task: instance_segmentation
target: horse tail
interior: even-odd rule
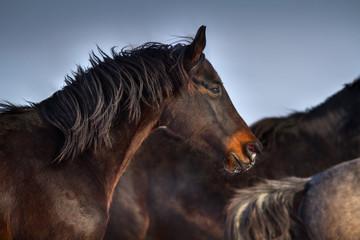
[[[267,180],[253,187],[242,189],[237,189],[235,197],[231,201],[227,209],[227,217],[224,235],[224,240],[256,240],[269,239],[286,240],[291,239],[296,236],[296,239],[304,239],[308,238],[301,221],[297,216],[294,206],[294,201],[297,196],[303,195],[306,189],[306,185],[310,178],[301,178],[291,177],[280,180]],[[303,238],[298,238],[300,234]]]

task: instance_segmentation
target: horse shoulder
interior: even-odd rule
[[[63,167],[60,169],[47,168],[43,171],[39,171],[31,176],[31,181],[23,188],[24,192],[30,189],[31,193],[29,193],[26,199],[22,199],[18,206],[22,214],[17,216],[23,229],[32,229],[32,236],[41,239],[101,239],[106,227],[107,215],[106,201],[101,198],[97,186],[91,182],[89,175],[72,164],[69,168]],[[31,217],[39,216],[35,218]],[[19,234],[22,234],[20,230]]]
[[[20,113],[0,114],[0,224],[0,238],[6,236],[18,238],[59,239],[100,239],[105,231],[107,218],[107,203],[99,204],[95,195],[102,196],[91,182],[91,177],[76,164],[68,163],[69,167],[65,166],[57,168],[51,165],[61,145],[62,138],[57,131],[42,121],[35,109],[31,109]],[[23,229],[31,229],[31,233],[21,230]]]

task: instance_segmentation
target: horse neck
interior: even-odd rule
[[[156,124],[160,116],[160,110],[155,110],[149,107],[143,111],[139,121],[130,123],[115,124],[112,131],[111,138],[113,141],[111,148],[102,149],[85,155],[90,161],[90,169],[96,177],[97,183],[103,189],[109,204],[114,190],[114,189],[121,175],[122,175],[133,156],[144,140],[150,133]]]

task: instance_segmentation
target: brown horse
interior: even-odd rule
[[[343,89],[318,106],[305,112],[292,114],[287,117],[264,119],[255,124],[251,128],[264,144],[264,149],[254,167],[247,171],[237,175],[229,175],[223,169],[221,164],[208,154],[198,151],[182,140],[161,132],[152,133],[136,153],[133,160],[125,173],[121,178],[116,188],[110,211],[110,218],[106,235],[106,239],[167,239],[222,239],[225,222],[224,210],[229,199],[233,196],[234,188],[243,188],[248,186],[262,178],[280,178],[288,175],[307,176],[314,174],[340,162],[360,156],[360,83],[359,79],[354,82],[346,85]]]
[[[309,239],[316,240],[324,240],[328,239],[335,240],[360,240],[360,209],[359,205],[360,197],[360,158],[342,163],[333,167],[310,178],[299,178],[293,177],[280,180],[267,180],[263,183],[250,188],[238,190],[236,197],[229,204],[227,224],[225,234],[225,239],[238,240],[261,240],[266,239],[287,240],[294,239],[305,240]]]
[[[25,107],[17,107],[10,104],[2,104],[0,119],[0,239],[101,239],[105,232],[110,204],[115,186],[136,150],[153,129],[164,126],[172,133],[201,148],[208,149],[210,154],[222,161],[225,167],[232,172],[249,169],[254,161],[260,144],[236,111],[229,98],[218,75],[202,53],[205,46],[205,27],[201,26],[191,44],[166,45],[158,43],[148,43],[131,50],[122,50],[119,54],[112,50],[112,56],[108,56],[100,50],[101,58],[93,54],[90,59],[92,67],[86,70],[79,68],[73,77],[67,77],[65,87],[40,103]]]

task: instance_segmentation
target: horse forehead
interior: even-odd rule
[[[204,62],[197,72],[194,77],[198,80],[202,82],[211,83],[220,83],[222,82],[218,74],[214,68],[208,60],[205,60]]]

